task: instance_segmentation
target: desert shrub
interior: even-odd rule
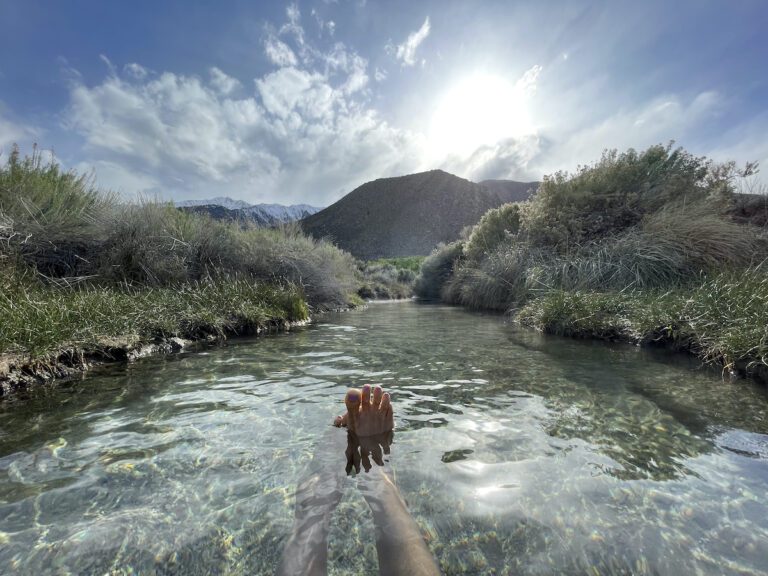
[[[540,249],[532,249],[528,246],[511,240],[501,244],[479,263],[464,260],[456,264],[452,277],[445,282],[442,294],[444,300],[477,309],[508,310],[526,301],[532,290],[536,289],[538,280],[537,272],[542,262],[548,261],[552,256],[548,251]]]
[[[345,306],[358,287],[355,259],[349,254],[342,251],[326,240],[316,240],[303,234],[298,225],[290,224],[275,229],[251,228],[244,230],[237,240],[238,267],[252,276],[278,283],[287,281],[300,287],[304,292],[309,302],[315,307],[330,308]]]
[[[646,217],[642,224],[618,236],[581,246],[566,256],[559,255],[540,267],[538,278],[544,287],[572,290],[624,290],[628,288],[654,288],[678,286],[697,280],[704,274],[747,266],[768,256],[768,252],[753,228],[725,220],[705,207],[687,209],[676,207],[659,211]]]
[[[475,226],[471,229],[464,250],[464,254],[468,260],[477,262],[494,251],[499,244],[508,240],[519,232],[521,217],[521,209],[519,203],[511,203],[488,211]]]
[[[142,201],[136,204],[124,206],[114,212],[109,234],[105,240],[101,255],[96,262],[95,271],[102,279],[142,284],[148,286],[161,286],[191,280],[199,280],[211,275],[217,270],[235,271],[238,267],[236,244],[238,229],[230,224],[212,220],[208,216],[188,213],[177,210],[170,204],[148,201]]]
[[[123,284],[145,287],[164,287],[236,275],[245,276],[283,286],[297,286],[315,308],[345,306],[357,288],[356,263],[352,257],[325,241],[317,241],[305,236],[296,225],[267,230],[214,220],[207,216],[178,210],[169,204],[148,200],[119,205],[112,195],[99,192],[91,178],[62,170],[53,158],[47,163],[36,149],[31,156],[22,158],[15,147],[5,165],[0,168],[0,252],[12,258],[19,256],[54,284],[62,277],[83,276],[102,287]]]
[[[414,291],[417,296],[427,299],[439,299],[444,286],[451,277],[458,261],[463,257],[464,244],[458,241],[448,244],[441,244],[423,262],[414,286]]]
[[[683,150],[657,145],[640,152],[631,149],[621,154],[608,150],[596,164],[580,167],[574,175],[561,172],[545,177],[534,199],[524,212],[522,226],[531,242],[535,244],[555,246],[560,252],[567,252],[574,246],[619,233],[640,223],[644,216],[672,203],[694,205],[707,201],[719,205],[731,191],[730,183],[735,174],[735,168],[732,164],[716,166],[704,158],[694,156]]]
[[[508,205],[488,212],[468,234],[462,257],[456,264],[443,268],[441,275],[433,274],[440,287],[432,290],[447,301],[477,308],[506,309],[523,303],[531,296],[553,290],[617,290],[671,287],[698,281],[703,275],[746,266],[768,256],[768,240],[752,226],[739,225],[724,217],[737,174],[734,163],[716,164],[669,147],[654,146],[643,152],[606,152],[597,164],[580,168],[573,177],[560,172],[545,180],[532,202]]]
[[[36,147],[31,156],[21,157],[18,148],[14,147],[4,165],[0,166],[0,210],[6,230],[12,229],[5,242],[30,264],[47,276],[74,276],[81,272],[93,254],[97,253],[105,232],[107,220],[115,204],[115,196],[98,191],[91,177],[62,169],[52,156],[47,161]]]
[[[413,295],[413,288],[417,275],[418,268],[424,257],[408,257],[406,258],[385,258],[369,261],[363,261],[359,262],[360,280],[361,284],[357,292],[360,297],[367,299],[398,299],[407,298]]]

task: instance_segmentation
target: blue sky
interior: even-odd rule
[[[14,142],[28,152],[33,142],[53,151],[66,167],[95,171],[99,184],[131,197],[141,193],[182,200],[226,195],[251,202],[329,204],[367,180],[439,167],[476,182],[487,178],[534,179],[596,160],[605,148],[639,148],[672,140],[693,152],[719,160],[760,161],[768,170],[768,39],[768,2],[761,0],[646,2],[584,2],[570,1],[490,2],[331,0],[286,2],[134,2],[0,0],[0,147],[5,155]]]

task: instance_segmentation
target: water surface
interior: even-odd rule
[[[328,454],[327,429],[347,386],[379,381],[392,392],[398,426],[390,460],[391,472],[443,570],[449,574],[763,574],[768,572],[768,399],[765,388],[745,381],[732,382],[684,357],[634,348],[546,337],[513,327],[500,317],[474,314],[450,307],[409,303],[374,304],[367,309],[326,316],[314,325],[286,335],[233,341],[224,347],[117,367],[77,382],[35,393],[28,400],[0,403],[0,574],[271,574],[274,570],[293,521],[294,490],[317,453]],[[329,544],[332,574],[375,574],[377,566],[371,514],[356,488],[357,478],[345,478],[345,495],[335,515]]]

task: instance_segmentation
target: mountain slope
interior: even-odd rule
[[[498,184],[487,186],[471,182],[440,170],[435,170],[406,176],[379,179],[362,185],[329,207],[301,221],[303,229],[314,237],[330,237],[339,247],[362,259],[420,255],[427,255],[440,242],[449,242],[457,239],[465,226],[475,224],[486,211],[509,201],[515,186]],[[509,183],[526,187],[523,183]]]

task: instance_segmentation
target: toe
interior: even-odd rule
[[[368,383],[362,387],[362,409],[365,410],[370,408],[371,398],[371,387]]]
[[[346,394],[345,399],[345,404],[347,408],[348,422],[347,421],[348,427],[352,430],[356,430],[356,423],[357,415],[360,409],[362,394],[360,390],[355,388],[350,388]]]
[[[379,412],[386,413],[387,411],[391,411],[391,398],[389,393],[383,393],[381,401],[379,407]]]
[[[382,399],[379,410],[383,417],[385,426],[384,427],[385,430],[392,430],[394,427],[394,421],[393,412],[390,395],[389,393],[384,393]]]
[[[383,390],[380,385],[376,385],[373,389],[373,408],[379,408],[383,394]]]

